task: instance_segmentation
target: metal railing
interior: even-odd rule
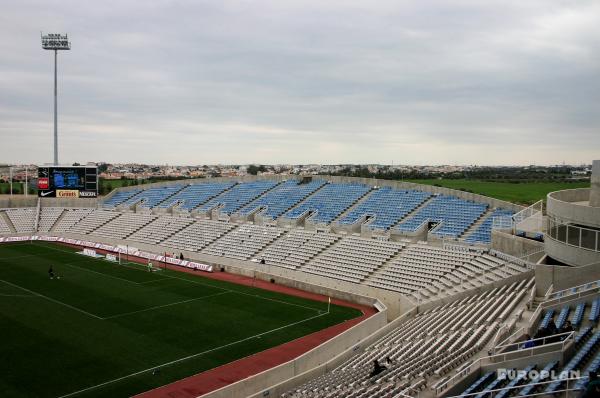
[[[548,216],[548,223],[546,236],[552,239],[565,244],[571,246],[597,252],[600,252],[600,230],[589,228],[579,226],[563,222],[559,218]]]
[[[549,298],[551,300],[559,298],[567,297],[573,295],[596,289],[596,288],[600,287],[600,279],[595,281],[589,282],[576,286],[565,289],[552,293]]]
[[[575,332],[569,332],[538,339],[534,339],[537,341],[541,340],[545,342],[550,338],[555,338],[561,335],[568,335],[565,339],[561,341],[518,350],[479,358],[471,364],[467,366],[445,382],[435,386],[434,390],[437,395],[461,381],[463,377],[475,370],[487,365],[494,365],[508,360],[532,357],[539,354],[545,354],[555,352],[560,352],[564,351],[567,345],[574,342],[574,338]]]
[[[581,377],[569,377],[558,379],[561,381],[567,383],[566,387],[562,389],[556,390],[551,393],[541,392],[523,395],[519,395],[520,398],[538,396],[543,395],[547,396],[550,394],[566,393],[567,398],[576,396],[574,392],[580,390],[573,388],[579,380],[590,378],[587,376],[583,376]],[[550,381],[537,382],[529,384],[510,387],[507,387],[480,392],[466,394],[462,394],[448,397],[446,398],[466,398],[480,395],[482,398],[491,397],[502,391],[509,390],[522,389],[527,385],[531,386],[532,385],[536,387],[547,385],[559,380],[548,380]],[[569,395],[570,391],[573,395]]]

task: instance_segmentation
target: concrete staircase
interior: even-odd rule
[[[48,233],[53,233],[57,225],[61,224],[60,223],[67,213],[67,211],[63,210],[61,214],[56,220],[50,229]]]
[[[431,196],[401,219],[392,226],[390,228],[391,231],[404,221],[408,219],[419,212],[422,209],[428,205],[434,198],[435,197]]]
[[[485,213],[478,218],[460,237],[460,240],[465,240],[475,231],[493,214],[494,210],[490,208],[488,208]]]
[[[2,211],[1,213],[0,211],[0,217],[2,217],[12,233],[16,233],[16,230],[12,222],[6,213],[7,212]]]

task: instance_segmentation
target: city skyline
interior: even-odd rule
[[[591,1],[572,3],[554,1],[473,3],[468,1],[422,3],[418,2],[365,4],[361,2],[260,2],[256,3],[158,2],[148,6],[133,2],[114,3],[32,2],[7,5],[0,19],[0,32],[11,39],[0,44],[5,59],[0,68],[0,137],[3,149],[0,163],[47,163],[52,161],[52,57],[39,46],[39,30],[69,34],[73,50],[59,58],[59,157],[62,163],[105,160],[112,163],[179,164],[279,164],[538,165],[591,163],[600,148],[600,117],[595,109],[600,99],[597,75],[600,63],[597,20],[600,15],[600,5]]]

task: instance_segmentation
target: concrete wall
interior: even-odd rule
[[[587,202],[590,198],[590,188],[581,188],[579,189],[574,189],[552,192],[547,195],[547,212],[548,216],[553,216],[559,218],[565,222],[578,224],[591,227],[600,228],[600,207],[591,207],[586,204],[581,204],[576,202]]]
[[[553,238],[546,233],[544,246],[547,255],[559,261],[572,266],[581,266],[600,262],[600,252],[569,245]]]
[[[544,250],[544,243],[529,239],[512,235],[512,234],[496,230],[492,230],[492,241],[491,248],[516,257],[520,257],[526,253],[530,253],[538,251]],[[529,261],[534,261],[538,259],[533,259]]]
[[[592,281],[600,279],[600,263],[577,267],[570,267],[542,264],[537,264],[535,269],[536,285],[536,292],[537,296],[543,296],[550,286],[553,285],[553,291],[557,291],[576,286]]]
[[[63,207],[86,208],[93,208],[97,207],[98,199],[94,198],[39,198],[41,207]],[[10,195],[0,195],[0,208],[37,207],[38,197],[34,195],[25,196],[23,195],[15,195],[11,197]]]
[[[594,160],[592,167],[591,185],[590,200],[590,206],[596,207],[600,207],[600,160]]]
[[[21,195],[0,195],[0,208],[6,208],[29,207],[37,207],[38,197],[34,195],[27,195],[29,196]]]

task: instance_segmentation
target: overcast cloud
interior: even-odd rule
[[[525,164],[588,163],[600,157],[600,4],[599,0],[406,1],[97,1],[0,1],[0,163],[42,163],[52,161],[53,55],[40,47],[40,32],[68,32],[73,50],[59,53],[59,150],[61,162],[94,161],[184,164],[307,163],[482,164]]]

